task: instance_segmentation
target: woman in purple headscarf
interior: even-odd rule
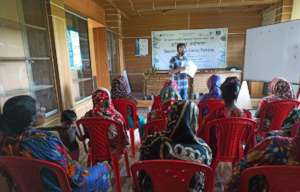
[[[211,75],[208,80],[207,82],[207,86],[209,90],[209,92],[205,94],[204,95],[201,99],[201,101],[209,100],[210,99],[222,99],[221,91],[220,86],[221,88],[221,77],[217,75]]]

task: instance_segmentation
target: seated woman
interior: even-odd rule
[[[0,156],[22,156],[28,158],[33,158],[53,162],[63,167],[70,180],[73,191],[99,191],[103,192],[108,190],[110,186],[109,165],[106,163],[99,163],[96,165],[85,170],[78,162],[72,160],[67,153],[67,151],[61,140],[47,131],[32,128],[32,126],[37,118],[37,107],[35,99],[29,96],[17,96],[8,100],[4,105],[3,112],[0,117]],[[42,181],[45,187],[46,191],[50,191],[57,192],[61,191],[57,181],[50,172],[46,171],[44,175],[42,173]],[[0,176],[4,175],[1,171]]]
[[[222,92],[222,96],[225,103],[225,106],[219,109],[212,113],[206,118],[204,123],[201,125],[203,125],[197,133],[198,137],[199,135],[201,136],[206,135],[207,131],[205,127],[208,122],[212,120],[224,118],[236,117],[240,117],[251,118],[251,113],[248,111],[240,109],[236,104],[236,102],[240,89],[240,82],[237,77],[228,77],[222,85],[221,88]],[[209,137],[209,145],[211,148],[213,152],[214,155],[216,151],[216,134],[214,129],[213,129],[209,131],[210,135],[206,137]]]
[[[284,121],[282,125],[282,129],[280,130],[272,131],[267,134],[269,136],[285,136],[290,137],[292,134],[292,129],[296,123],[297,124],[300,123],[300,105],[299,107],[294,109],[290,112],[288,116]],[[299,98],[300,94],[300,88],[299,88],[297,93],[297,97],[295,98]]]
[[[221,88],[221,77],[217,75],[211,75],[207,81],[207,87],[209,91],[206,95],[205,93],[200,100],[201,101],[199,102],[204,101],[211,99],[222,99],[221,91],[220,86]]]
[[[258,119],[260,116],[261,111],[264,110],[265,107],[267,103],[274,101],[286,99],[293,99],[295,98],[293,92],[290,82],[283,78],[275,78],[270,82],[269,87],[269,93],[270,95],[264,98],[263,98],[258,107],[257,111],[255,115]],[[271,120],[272,117],[268,116],[270,117],[267,116],[262,123],[263,125],[261,126],[263,130],[267,132],[268,131]]]
[[[129,86],[125,78],[126,77],[119,75],[121,76],[116,77],[112,82],[112,90],[111,88],[112,99],[128,99],[136,103],[137,105],[137,102],[134,97],[130,94],[129,87]],[[143,129],[143,127],[145,123],[145,120],[143,116],[138,114],[133,114],[133,112],[131,108],[129,108],[127,109],[128,113],[126,117],[130,128],[135,128],[134,118],[133,115],[137,115],[138,117],[138,126],[141,132]]]
[[[277,136],[269,137],[265,139],[261,142],[254,148],[238,163],[234,167],[232,180],[228,187],[228,191],[234,192],[237,191],[238,186],[240,179],[242,171],[248,168],[263,165],[300,165],[300,134],[292,138],[288,137],[283,137]],[[260,190],[252,190],[255,191],[264,191],[262,187],[266,187],[266,185],[260,180],[264,177],[254,177],[251,188],[255,188]]]
[[[210,165],[212,160],[212,156],[211,151],[209,147],[202,139],[195,136],[195,132],[198,126],[197,122],[198,110],[197,105],[190,101],[176,101],[172,106],[171,110],[168,114],[168,123],[167,127],[166,132],[162,133],[157,133],[153,135],[150,135],[146,138],[141,147],[141,151],[140,160],[165,159],[174,159],[194,161],[203,164]],[[190,187],[194,191],[203,191],[203,183],[201,183],[201,174],[197,174],[194,178]],[[152,189],[150,180],[144,173],[141,177],[141,184],[144,189],[148,189],[147,191],[151,191],[150,189]]]
[[[201,128],[202,129],[208,121],[221,118],[238,117],[252,118],[251,117],[251,113],[248,111],[240,109],[236,104],[240,89],[240,82],[238,78],[236,77],[228,77],[221,86],[222,95],[223,101],[224,99],[225,106],[214,112],[206,118],[206,119]]]
[[[171,80],[165,82],[163,87],[160,92],[159,99],[160,97],[160,104],[158,108],[156,102],[156,108],[153,109],[148,115],[148,122],[152,120],[157,119],[166,118],[169,110],[170,106],[178,100],[181,100],[181,98],[177,89],[177,85],[175,81],[171,81]]]
[[[85,114],[85,117],[95,117],[112,120],[119,124],[123,126],[123,142],[124,146],[128,144],[128,137],[126,131],[126,126],[125,121],[123,117],[114,107],[112,103],[110,93],[107,89],[103,88],[101,88],[93,92],[92,96],[93,104],[93,109],[89,111]],[[108,136],[111,141],[111,145],[114,149],[114,144],[113,140],[117,135],[117,130],[115,126],[111,125],[108,130],[109,130]]]
[[[112,99],[129,99],[134,101],[135,102],[136,102],[135,98],[130,94],[130,91],[129,86],[124,76],[120,75],[115,78],[114,78],[112,82],[112,86],[111,91]]]

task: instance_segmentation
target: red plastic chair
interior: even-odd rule
[[[145,125],[144,126],[144,130],[143,139],[145,139],[149,134],[153,134],[155,132],[161,132],[165,130],[167,126],[167,119],[156,119],[154,120],[153,120],[149,122]]]
[[[214,162],[212,167],[215,168],[220,161],[225,162],[235,162],[241,159],[244,155],[243,142],[247,143],[247,150],[251,149],[255,144],[255,136],[254,131],[256,127],[256,122],[250,119],[246,118],[232,117],[234,118],[225,118],[213,120],[207,123],[205,127],[205,136],[204,138],[211,147],[214,146],[216,147]],[[215,134],[216,141],[210,141],[210,137]]]
[[[126,125],[129,129],[130,138],[131,148],[131,152],[133,157],[135,157],[135,149],[136,151],[135,142],[134,131],[138,126],[138,118],[137,107],[135,102],[129,99],[115,99],[112,101],[115,107],[123,116],[125,120],[126,124]],[[129,124],[127,116],[128,116],[128,109],[130,108],[133,115],[134,127],[130,127]]]
[[[198,127],[199,127],[197,131],[198,133],[196,134],[201,135],[201,132],[204,125],[205,118],[212,114],[215,111],[224,107],[224,105],[225,105],[223,100],[211,99],[212,100],[200,101],[198,104],[199,111],[198,120]]]
[[[173,105],[175,102],[176,104],[176,100],[170,100],[166,102],[162,104],[161,103],[161,107],[162,111],[168,111],[169,107]]]
[[[300,125],[300,121],[296,122],[292,127],[291,133],[291,137],[294,137],[298,135],[299,133]]]
[[[299,179],[300,177],[300,167],[298,166],[273,165],[269,165],[271,166],[260,166],[249,168],[243,171],[242,173],[241,180],[239,188],[239,192],[247,192],[248,190],[248,185],[250,180],[253,176],[262,175],[266,177],[268,189],[269,192],[296,192],[300,191]]]
[[[167,118],[169,109],[171,106],[172,105],[177,101],[175,100],[170,100],[162,104],[159,104],[161,105],[157,108],[153,109],[151,109],[151,112],[154,112],[155,111],[155,119],[160,119]],[[150,113],[149,112],[147,119],[149,121],[155,120],[154,119],[153,117],[152,119]],[[158,95],[157,98],[158,96],[160,100],[160,98]]]
[[[121,182],[120,177],[119,162],[118,162],[123,154],[125,158],[125,163],[128,177],[130,174],[128,156],[127,149],[123,145],[122,141],[124,140],[124,136],[123,127],[119,124],[114,121],[106,119],[94,118],[85,118],[77,121],[77,127],[84,127],[84,129],[88,135],[89,139],[89,158],[93,165],[100,161],[111,160],[112,162],[112,167],[115,175],[116,187],[116,191],[119,192],[121,191]],[[108,127],[112,124],[117,128],[118,134],[117,138],[114,139],[114,143],[117,148],[112,152],[109,142],[108,134]]]
[[[37,192],[46,191],[46,190],[41,179],[41,174],[43,170],[49,170],[57,179],[61,191],[67,192],[71,192],[72,190],[70,185],[68,176],[67,176],[65,171],[62,167],[57,164],[48,161],[33,159],[26,158],[22,157],[10,156],[4,157],[0,157],[0,170],[4,170],[12,180],[16,186],[17,191],[24,192]]]
[[[214,175],[212,170],[210,167],[193,162],[176,160],[150,160],[146,161],[142,161],[134,163],[131,167],[135,190],[139,192],[142,191],[141,187],[139,184],[139,174],[141,171],[145,171],[147,175],[151,178],[153,189],[153,191],[158,192],[165,192],[169,191],[176,192],[181,192],[188,191],[189,185],[191,180],[195,173],[200,172],[204,173],[205,177],[205,190],[203,191],[209,192],[213,192],[213,183]]]
[[[161,109],[161,100],[159,95],[157,96],[155,96],[154,99],[151,109],[152,110]]]
[[[293,108],[297,108],[300,104],[300,102],[295,100],[279,100],[277,101],[273,101],[268,103],[264,102],[261,107],[259,122],[258,133],[263,136],[264,136],[266,132],[277,130],[281,129],[281,126],[284,120],[286,119]],[[268,116],[272,117],[269,128],[268,128],[265,133],[264,128],[264,123],[263,123]]]

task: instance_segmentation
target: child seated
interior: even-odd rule
[[[75,112],[71,110],[66,110],[62,112],[61,117],[61,126],[57,126],[49,128],[41,128],[44,130],[53,131],[57,131],[63,143],[69,151],[70,154],[73,160],[78,160],[79,156],[79,146],[76,140],[76,124],[77,116]]]

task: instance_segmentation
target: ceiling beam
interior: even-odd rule
[[[197,1],[197,5],[176,5],[176,9],[173,7],[175,6],[164,6],[141,9],[136,10],[141,13],[146,12],[158,11],[161,10],[161,11],[165,10],[182,10],[195,9],[195,8],[199,9],[218,8],[230,8],[247,6],[262,5],[269,5],[279,2],[279,0],[260,0],[244,1],[244,0],[240,2],[222,2],[221,0],[217,3],[199,3],[202,1]]]
[[[123,16],[127,19],[130,17],[116,5],[113,1],[114,0],[104,0],[106,2],[112,7],[119,11],[121,14]],[[104,1],[102,0],[96,0],[96,2],[99,2],[101,7],[102,6],[104,5],[100,3],[102,2]]]
[[[134,5],[133,1],[131,0],[129,0],[129,3],[131,7],[132,11],[136,12],[140,17],[141,15],[139,11],[138,12]]]

